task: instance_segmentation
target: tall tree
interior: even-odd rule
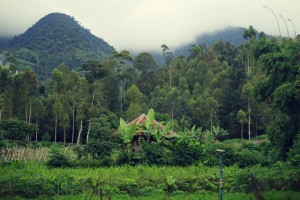
[[[252,27],[254,26],[248,26],[250,27],[246,30],[245,31],[243,34],[243,38],[248,40],[249,39],[255,39],[256,37],[256,32],[254,28]]]
[[[126,116],[127,120],[132,120],[140,115],[142,111],[142,109],[140,106],[140,105],[142,101],[143,94],[139,91],[139,88],[135,85],[133,85],[126,91],[125,96],[125,103],[128,104],[129,104],[129,106],[126,112]]]
[[[4,67],[0,65],[0,122],[2,119],[3,115],[4,103],[4,99],[5,91],[8,85],[9,81],[9,76],[10,72],[9,69]]]
[[[267,78],[260,81],[260,82],[255,89],[255,95],[258,100],[266,102],[272,102],[274,112],[278,112],[282,113],[268,126],[267,132],[270,134],[271,141],[280,151],[282,156],[286,156],[286,153],[293,143],[295,136],[300,130],[300,121],[298,115],[300,111],[300,100],[298,95],[298,87],[300,72],[299,68],[300,62],[299,63],[300,40],[277,40],[276,38],[271,40],[259,40],[253,49],[254,56],[258,59],[261,69],[266,73]]]
[[[127,65],[128,61],[129,63],[133,61],[133,60],[129,52],[127,51],[123,51],[119,52],[115,51],[113,54],[113,56],[119,63],[117,69],[117,76],[119,80],[119,93],[120,109],[120,113],[124,112],[123,111],[123,103],[124,91],[126,90],[125,85],[126,79],[128,78],[127,75],[128,68],[130,68]]]
[[[102,79],[110,73],[110,66],[104,65],[103,63],[95,61],[90,61],[82,65],[82,67],[85,71],[85,76],[87,80],[90,85],[92,92],[92,99],[91,103],[90,112],[91,113],[95,112],[95,107],[94,107],[96,96],[97,88],[98,88],[102,86],[101,79]],[[89,137],[91,125],[92,121],[89,121],[87,136],[87,143]],[[90,120],[92,117],[91,115]],[[100,103],[102,102],[97,102]]]
[[[240,109],[238,113],[237,114],[237,119],[241,126],[241,140],[243,141],[244,124],[247,120],[246,115],[246,113],[242,110]]]
[[[211,133],[213,133],[213,114],[216,113],[219,105],[217,101],[212,97],[210,97],[206,99],[206,101],[207,107],[209,111],[210,125]]]
[[[32,99],[32,111],[35,122],[36,129],[35,136],[35,140],[37,143],[38,139],[38,132],[39,122],[45,115],[45,113],[46,111],[42,101],[40,98],[39,98],[36,97]]]
[[[69,116],[65,111],[62,115],[61,123],[63,128],[64,136],[64,146],[66,143],[66,139],[67,133],[66,135],[66,130],[69,126],[70,120]]]
[[[37,91],[37,78],[34,72],[30,69],[26,69],[23,76],[25,88],[27,95],[29,99],[28,105],[29,103],[28,113],[28,117],[25,117],[28,119],[28,123],[31,123],[32,119],[32,97],[33,99],[36,95]],[[26,109],[27,111],[27,108]]]
[[[157,65],[151,54],[144,52],[142,53],[140,53],[134,60],[134,68],[140,71],[140,74],[137,80],[137,85],[143,94],[149,96],[151,92],[154,88],[156,83],[156,75]]]
[[[251,136],[251,110],[252,112],[251,107],[251,99],[253,95],[253,85],[249,82],[247,82],[243,87],[242,94],[247,100],[247,105],[248,121],[248,138],[250,142]]]
[[[162,45],[161,46],[161,47],[163,51],[163,55],[165,63],[165,64],[167,67],[168,69],[169,67],[169,83],[171,89],[172,86],[172,73],[171,64],[173,59],[173,55],[172,52],[169,51],[169,47],[165,44],[164,44]]]
[[[80,89],[81,91],[80,84],[80,78],[76,71],[74,70],[72,70],[70,74],[70,79],[69,83],[71,88],[72,102],[72,127],[71,144],[75,143],[74,142],[75,128],[75,112],[78,105],[79,100],[80,96]]]
[[[54,135],[54,140],[56,144],[57,141],[57,134],[58,124],[58,120],[60,119],[63,112],[63,105],[59,97],[57,97],[56,96],[55,101],[53,105],[53,113],[55,120]]]

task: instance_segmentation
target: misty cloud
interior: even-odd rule
[[[290,18],[294,21],[295,26],[300,23],[300,14],[298,11],[300,4],[299,0],[254,0],[250,1],[242,0],[108,0],[88,0],[84,1],[80,0],[28,0],[24,1],[14,0],[7,1],[1,0],[0,7],[0,36],[21,34],[25,31],[40,19],[49,13],[54,12],[59,12],[67,14],[74,17],[83,26],[91,30],[93,34],[103,39],[113,46],[118,50],[128,49],[137,51],[148,50],[160,50],[160,44],[167,44],[171,49],[175,49],[179,45],[193,41],[197,35],[220,29],[229,26],[238,26],[247,27],[252,24],[257,30],[271,34],[278,35],[278,27],[274,16],[267,10],[262,7],[267,4],[279,17],[280,13],[286,20]],[[282,19],[278,17],[282,34],[286,35],[286,28]],[[293,28],[291,23],[287,21],[289,32],[293,35]]]

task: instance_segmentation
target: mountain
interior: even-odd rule
[[[74,18],[62,13],[51,13],[41,19],[24,33],[12,39],[6,46],[4,54],[15,57],[21,63],[17,63],[23,67],[31,65],[38,74],[42,74],[49,75],[52,69],[63,63],[71,69],[80,67],[79,66],[84,62],[88,60],[98,60],[110,54],[114,51],[113,47],[103,40],[91,34],[90,31],[80,25]]]
[[[248,29],[241,27],[229,27],[224,29],[216,31],[211,33],[203,34],[197,36],[195,41],[177,48],[174,52],[174,55],[179,56],[181,55],[188,56],[190,48],[194,45],[200,45],[211,46],[216,42],[220,40],[222,40],[225,42],[229,42],[236,46],[246,43],[247,39],[246,41],[243,37],[244,32]],[[270,35],[266,35],[269,39]],[[259,34],[257,31],[257,38]]]
[[[12,39],[12,37],[0,37],[0,50],[6,48],[11,41]]]

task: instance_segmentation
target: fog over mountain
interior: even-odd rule
[[[295,32],[297,33],[297,24],[300,24],[300,13],[298,10],[300,3],[298,0],[291,0],[287,1],[283,0],[254,0],[250,1],[240,0],[152,0],[92,0],[82,1],[76,0],[72,1],[66,0],[46,0],[42,1],[32,0],[23,1],[13,0],[8,1],[2,1],[0,4],[0,36],[14,35],[18,35],[24,32],[37,21],[44,16],[50,13],[55,12],[65,13],[73,17],[87,28],[95,35],[103,39],[120,51],[124,49],[132,49],[136,51],[148,51],[153,50],[160,51],[161,44],[167,44],[170,48],[175,49],[182,45],[196,41],[198,35],[211,32],[222,29],[229,26],[246,27],[252,26],[259,31],[263,31],[270,34],[287,36],[288,32],[293,37]],[[277,16],[279,27],[278,26],[274,14]],[[265,4],[268,8],[263,8]],[[12,11],[17,9],[17,13]]]

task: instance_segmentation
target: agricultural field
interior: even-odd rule
[[[225,165],[223,169],[223,193],[224,199],[290,199],[295,200],[299,199],[300,169],[294,167],[291,162],[277,162],[273,164],[263,163],[251,163],[246,159],[237,161],[233,163],[233,156],[239,157],[237,153],[241,147],[248,149],[248,158],[257,156],[255,148],[261,147],[265,138],[251,142],[238,142],[234,140],[210,144],[202,144],[203,152],[208,152],[213,156],[210,160],[187,166],[150,165],[134,163],[134,155],[131,164],[105,166],[102,161],[89,157],[79,158],[77,148],[60,145],[53,145],[49,147],[15,147],[13,156],[3,156],[0,165],[1,172],[0,177],[0,198],[5,199],[99,199],[139,199],[143,200],[152,199],[218,199],[220,181],[218,161],[218,154],[210,152],[222,147],[228,151],[224,156],[223,161]],[[235,151],[229,151],[229,147]],[[2,154],[6,151],[2,150]]]

